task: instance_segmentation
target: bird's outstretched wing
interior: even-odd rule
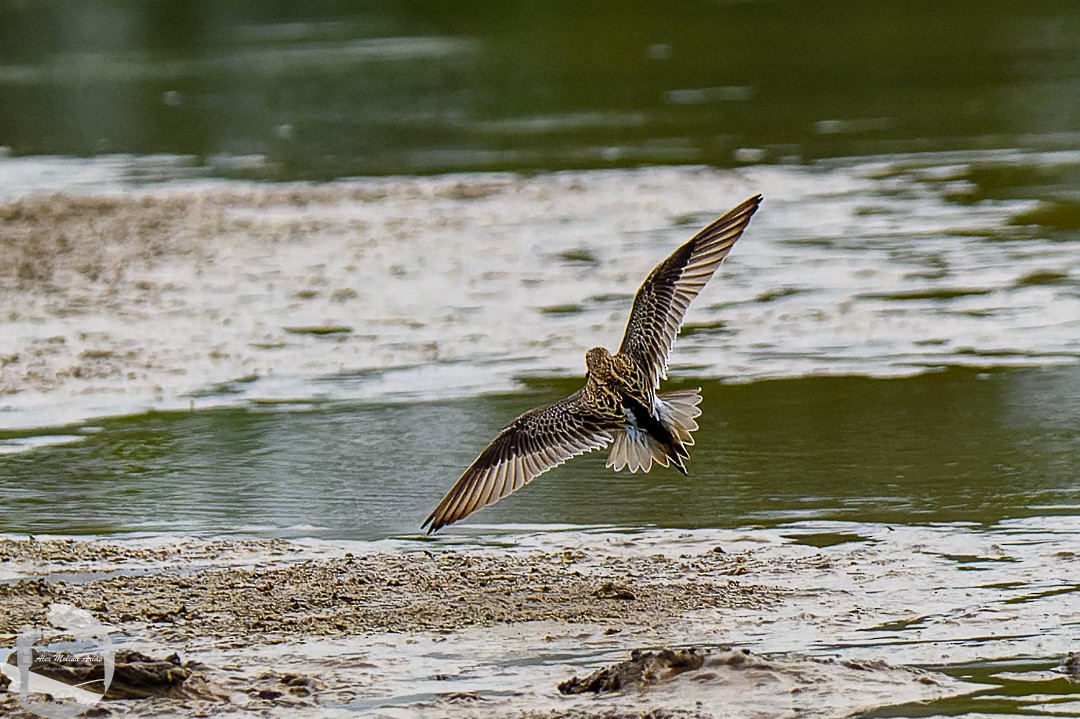
[[[710,224],[674,252],[651,272],[637,292],[619,353],[633,358],[648,372],[655,389],[666,376],[668,356],[689,304],[709,280],[747,226],[762,199],[760,194],[743,202]]]
[[[503,429],[461,476],[423,524],[429,534],[463,518],[479,508],[497,502],[542,474],[576,456],[605,447],[613,441],[612,431],[618,424],[617,419],[607,418],[590,411],[582,400],[583,390],[555,402],[524,413]]]

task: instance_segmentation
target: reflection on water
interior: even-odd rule
[[[629,526],[732,527],[827,519],[887,523],[970,522],[991,524],[1005,518],[1076,512],[1080,499],[1074,460],[1080,453],[1080,365],[1057,368],[979,372],[959,369],[902,379],[809,378],[734,385],[706,382],[702,424],[687,480],[671,470],[636,475],[611,473],[598,453],[562,467],[464,524],[609,524]],[[498,428],[524,409],[574,389],[572,380],[537,382],[533,392],[457,401],[391,405],[327,404],[300,411],[272,407],[154,414],[101,421],[80,443],[46,446],[21,454],[0,455],[0,473],[8,478],[0,511],[0,531],[78,533],[158,531],[308,535],[338,538],[374,538],[417,533],[419,522]]]
[[[235,2],[137,3],[80,2],[59,8],[37,3],[0,2],[0,142],[17,154],[173,153],[191,158],[177,171],[284,178],[487,169],[598,167],[664,163],[708,163],[721,166],[883,152],[1021,147],[1072,148],[1078,144],[1074,119],[1080,100],[1080,8],[1074,3],[981,3],[977,12],[938,3],[772,2],[659,4],[583,2],[489,2],[462,4],[385,0],[354,5],[267,4],[257,9]]]
[[[1025,657],[934,668],[960,680],[986,685],[990,688],[962,697],[879,708],[861,715],[867,719],[883,719],[891,717],[960,716],[980,713],[1013,716],[1056,716],[1073,717],[1080,716],[1080,703],[1076,699],[1078,691],[1076,682],[1066,677],[1059,669],[1059,662],[1055,659],[1029,658]]]

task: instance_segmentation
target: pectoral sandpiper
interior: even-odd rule
[[[666,378],[667,360],[688,306],[706,284],[745,229],[762,200],[760,195],[750,198],[704,228],[658,265],[638,289],[620,348],[614,355],[599,346],[586,352],[586,386],[571,395],[522,414],[502,430],[465,471],[422,525],[431,533],[509,495],[542,474],[576,456],[613,445],[606,465],[614,470],[649,471],[654,461],[662,466],[672,465],[686,475],[684,460],[688,458],[701,400],[700,389],[657,392],[660,382]]]

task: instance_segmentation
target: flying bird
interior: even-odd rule
[[[712,222],[653,269],[637,292],[620,347],[614,355],[600,346],[587,351],[585,387],[553,403],[527,411],[508,424],[468,467],[421,526],[430,534],[510,495],[545,472],[574,457],[612,446],[606,465],[616,471],[649,472],[654,462],[662,466],[672,465],[684,474],[700,409],[700,389],[658,392],[660,382],[667,377],[667,359],[688,307],[714,273],[748,225],[763,198],[757,194]]]

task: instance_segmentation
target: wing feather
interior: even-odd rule
[[[668,356],[690,303],[705,285],[744,231],[763,198],[758,195],[745,201],[710,224],[676,250],[650,273],[636,294],[619,353],[633,358],[648,372],[655,389],[666,376]]]
[[[480,508],[497,502],[542,474],[576,456],[608,446],[614,439],[612,431],[619,423],[589,411],[581,400],[582,391],[522,414],[509,425],[488,445],[465,471],[422,525],[431,533],[462,519]]]

